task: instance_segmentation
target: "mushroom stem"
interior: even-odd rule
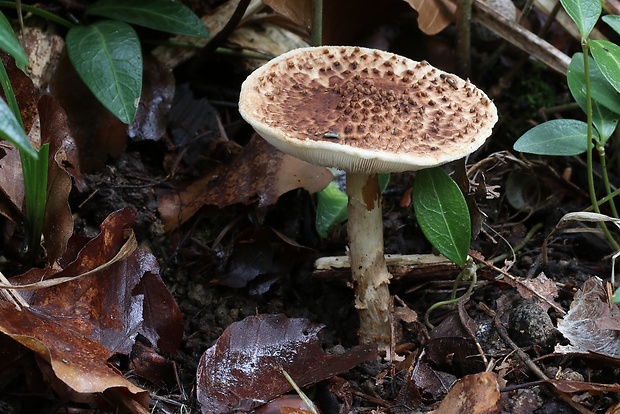
[[[384,256],[381,196],[377,174],[357,173],[347,173],[348,217],[349,252],[355,296],[355,305],[359,312],[360,322],[359,337],[360,343],[377,343],[380,349],[384,348],[390,344],[391,335],[390,316],[390,296],[388,284],[391,276],[387,269]]]

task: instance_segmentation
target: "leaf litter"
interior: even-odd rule
[[[20,310],[8,302],[0,300],[1,373],[27,372],[32,393],[47,389],[31,379],[38,375],[63,399],[94,402],[106,408],[100,394],[131,412],[144,412],[149,405],[148,382],[160,387],[178,387],[175,351],[187,360],[204,353],[198,367],[198,398],[204,412],[243,411],[272,400],[258,409],[281,413],[293,410],[284,400],[298,400],[285,379],[280,369],[285,369],[302,388],[310,384],[333,400],[327,412],[411,412],[435,408],[436,413],[549,410],[554,402],[549,390],[570,393],[584,408],[607,404],[609,413],[619,407],[613,396],[619,388],[603,370],[593,369],[591,383],[570,368],[538,342],[521,348],[549,370],[548,379],[531,382],[535,377],[500,338],[489,322],[496,316],[506,326],[525,300],[556,323],[564,337],[561,350],[581,361],[617,365],[617,309],[603,285],[588,278],[600,268],[573,264],[587,255],[584,251],[564,253],[564,247],[549,239],[550,266],[538,270],[535,254],[528,252],[509,269],[488,268],[471,296],[462,300],[455,311],[436,312],[437,328],[428,333],[416,316],[433,300],[443,300],[447,285],[430,270],[403,280],[393,280],[392,289],[402,297],[405,307],[395,310],[393,364],[381,364],[370,349],[355,346],[346,352],[341,344],[352,345],[346,336],[354,324],[334,324],[351,305],[350,297],[340,303],[332,300],[347,280],[301,282],[312,252],[330,252],[344,245],[343,235],[336,232],[321,243],[301,235],[312,214],[300,215],[294,227],[270,217],[270,210],[280,220],[304,191],[318,192],[332,176],[293,162],[254,139],[242,146],[250,134],[235,122],[235,113],[213,103],[220,99],[192,98],[185,103],[206,113],[182,140],[176,140],[166,116],[175,110],[173,78],[166,70],[195,52],[189,49],[167,60],[161,47],[155,53],[161,63],[145,61],[150,78],[139,110],[144,114],[128,130],[108,115],[87,93],[60,55],[46,57],[55,72],[49,87],[58,102],[50,98],[35,99],[28,82],[17,88],[26,94],[24,112],[29,130],[40,116],[41,136],[56,142],[57,150],[51,152],[53,218],[45,237],[49,262],[10,278],[12,285],[62,280],[62,284],[33,291],[18,290],[28,304]],[[21,198],[16,171],[10,171],[10,150],[4,148],[1,206],[8,258],[19,250]],[[385,11],[371,8],[368,3],[338,2],[326,9],[327,39],[344,41]],[[138,241],[164,239],[172,245],[170,257],[160,258],[170,274],[170,265],[189,274],[182,289],[169,280],[173,295],[163,283],[156,258],[141,246],[115,260],[136,223],[137,214],[143,236]],[[490,223],[517,240],[523,223],[506,223],[514,207],[478,200]],[[429,33],[442,28],[452,17],[437,20],[440,2],[406,2],[418,10],[417,24]],[[163,160],[164,167],[157,178],[134,175],[108,159],[120,157],[126,165],[138,167],[134,160]],[[304,31],[309,25],[308,2],[271,1],[272,8],[296,6],[289,16]],[[228,1],[205,19],[214,34],[224,27],[235,6]],[[415,227],[397,207],[387,213],[388,235],[398,229]],[[175,397],[166,400],[151,389],[150,396],[182,410],[191,399],[181,385]],[[438,37],[419,42],[429,60],[445,58]],[[483,171],[492,188],[502,188],[500,179],[514,169],[506,166]],[[390,48],[395,35],[384,27],[364,40]],[[499,245],[483,231],[475,246],[489,256],[497,253]],[[111,174],[98,181],[89,174],[87,186],[79,170],[93,171],[107,163]],[[545,207],[580,199],[572,188],[551,199]],[[205,270],[189,266],[186,257],[205,257],[218,262]],[[286,317],[273,309],[331,321],[326,329],[306,319]],[[400,241],[393,253],[405,253],[402,246],[414,246],[416,252],[429,250],[423,242],[407,243]],[[219,213],[234,211],[236,221],[222,224],[213,219]],[[186,321],[175,301],[189,290],[193,303],[182,302]],[[150,195],[143,204],[130,197],[137,188]],[[397,178],[392,191],[405,190],[411,182]],[[551,187],[575,185],[558,176]],[[92,228],[102,223],[99,236],[85,236]],[[256,19],[244,28],[249,33],[261,26]],[[322,342],[333,345],[334,354],[323,353]],[[68,214],[67,205],[80,207],[75,218]],[[71,181],[82,194],[70,196]],[[568,314],[560,319],[574,294],[574,301]],[[182,116],[175,128],[190,126]],[[133,203],[139,208],[110,211]],[[523,401],[532,397],[520,410],[514,401]],[[159,224],[154,206],[159,209],[163,221]],[[186,143],[195,139],[200,145],[192,148]],[[303,312],[295,306],[307,299]],[[260,18],[278,26],[278,19]],[[235,71],[244,63],[233,59]],[[526,200],[529,188],[519,189]],[[515,103],[503,106],[508,114]],[[388,10],[396,1],[382,3]],[[352,18],[342,20],[342,9]],[[188,336],[182,341],[184,323]],[[136,374],[129,382],[123,375]],[[216,67],[226,59],[211,62]]]

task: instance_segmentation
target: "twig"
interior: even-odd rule
[[[547,381],[550,379],[545,374],[530,358],[519,346],[512,341],[499,319],[500,314],[496,313],[494,317],[494,325],[500,337],[516,354],[523,364],[527,366],[533,374],[534,373],[540,380]],[[573,401],[569,395],[560,391],[556,388],[552,386],[552,387],[557,393],[563,401],[579,412],[585,414],[595,414],[581,405]]]
[[[240,0],[231,17],[226,24],[205,46],[198,54],[192,64],[192,68],[196,70],[201,67],[218,47],[234,30],[240,23],[251,0]]]
[[[459,73],[463,77],[470,77],[471,73],[471,31],[472,9],[473,0],[457,0],[456,27],[456,49]]]

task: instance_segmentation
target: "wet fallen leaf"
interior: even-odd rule
[[[562,319],[558,320],[557,329],[570,341],[570,345],[557,345],[554,351],[563,354],[571,353],[597,355],[603,357],[612,358],[617,362],[620,357],[620,310],[616,304],[612,304],[601,279],[597,277],[590,277],[576,294],[567,315]]]
[[[457,381],[450,390],[448,394],[442,401],[437,409],[431,412],[435,414],[459,414],[463,413],[474,414],[492,414],[502,412],[499,405],[500,397],[499,386],[496,374],[489,372],[481,372],[483,373],[469,375],[462,378]]]
[[[92,400],[97,393],[101,393],[110,388],[119,387],[126,389],[144,407],[148,407],[148,393],[125,379],[122,375],[107,364],[107,360],[110,356],[110,351],[97,342],[78,333],[67,329],[54,318],[46,315],[44,310],[35,306],[18,310],[12,305],[7,302],[0,301],[0,331],[33,351],[50,365],[55,376],[74,391],[70,398],[77,401],[85,401]]]
[[[134,208],[126,208],[111,214],[100,227],[102,233],[91,239],[77,236],[70,238],[66,254],[57,261],[63,268],[32,269],[24,274],[10,279],[13,284],[17,285],[39,280],[46,281],[85,274],[93,269],[100,269],[92,274],[47,288],[31,291],[21,291],[30,306],[20,310],[7,302],[0,302],[0,330],[36,353],[47,361],[52,368],[48,381],[58,387],[56,378],[77,393],[66,398],[90,399],[97,393],[116,393],[110,388],[125,387],[142,406],[148,407],[148,394],[125,380],[121,374],[108,365],[107,360],[115,353],[127,354],[132,350],[137,334],[141,335],[164,351],[174,353],[181,343],[183,325],[180,310],[160,279],[157,262],[153,255],[141,249],[135,249],[123,260],[115,260],[135,222],[136,214]],[[123,393],[115,396],[123,400]]]
[[[203,413],[227,413],[237,409],[245,408],[250,409],[290,391],[292,387],[281,372],[283,368],[300,388],[331,377],[339,373],[347,371],[363,362],[375,357],[373,346],[358,346],[343,354],[335,355],[325,355],[316,334],[323,328],[304,319],[289,319],[283,315],[257,315],[232,324],[228,327],[214,345],[203,354],[198,367],[197,376],[197,395]]]
[[[128,136],[136,141],[145,140],[150,140],[154,141],[159,140],[166,131],[168,124],[168,114],[171,106],[175,88],[174,77],[171,72],[152,56],[148,54],[144,56],[144,69],[142,89],[142,93],[136,115],[133,121],[128,128]]]
[[[258,206],[268,206],[274,204],[280,195],[297,188],[304,188],[311,193],[320,191],[330,182],[332,175],[326,168],[314,166],[277,150],[263,140],[255,136],[231,164],[225,165],[181,189],[165,190],[158,192],[159,204],[158,209],[167,232],[173,230],[193,216],[201,207],[208,205],[220,208],[236,204],[250,204],[258,201]]]

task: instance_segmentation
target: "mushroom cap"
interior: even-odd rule
[[[425,61],[419,62],[388,52],[360,47],[325,46],[295,49],[270,61],[250,74],[241,87],[239,111],[243,118],[267,141],[282,151],[316,165],[339,168],[346,171],[372,173],[410,171],[436,166],[464,157],[479,148],[490,135],[497,118],[497,108],[486,95],[469,82],[435,68]]]

